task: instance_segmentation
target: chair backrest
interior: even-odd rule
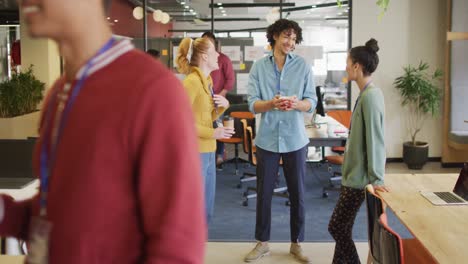
[[[256,157],[254,152],[253,149],[254,144],[253,131],[252,127],[248,126],[246,128],[246,133],[248,148],[248,157],[249,161],[252,165],[256,166],[257,162],[256,161]]]
[[[255,116],[251,112],[245,111],[235,111],[230,113],[230,116],[234,118],[234,124],[235,134],[233,137],[243,138],[244,140],[243,149],[246,154],[248,153],[246,141],[246,135],[245,128],[248,126],[255,127]],[[243,120],[247,121],[245,123],[246,125],[241,121]]]
[[[380,216],[384,211],[383,203],[380,197],[376,196],[372,185],[367,185],[365,189],[366,205],[367,210],[368,230],[369,250],[374,262],[377,263],[381,263],[380,233],[378,223]]]
[[[333,111],[328,111],[327,114],[329,116],[336,120],[344,126],[349,129],[350,127],[352,112],[348,110],[331,110]]]
[[[246,119],[241,119],[240,121],[242,125],[243,135],[243,149],[246,154],[250,153],[249,152],[248,146],[247,129],[248,126],[247,121]]]
[[[378,224],[379,228],[380,236],[380,244],[381,250],[380,252],[381,264],[404,264],[404,258],[403,241],[399,234],[398,234],[389,227],[387,223],[387,217],[384,212],[379,218]]]

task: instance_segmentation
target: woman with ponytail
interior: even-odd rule
[[[213,122],[229,107],[229,103],[224,96],[214,94],[212,81],[210,75],[211,72],[218,69],[218,55],[212,42],[206,38],[198,38],[194,40],[190,38],[184,38],[181,42],[178,49],[178,53],[176,58],[179,72],[187,75],[183,82],[184,87],[188,94],[194,114],[199,145],[199,149],[202,165],[202,173],[204,181],[206,213],[208,224],[213,214],[214,204],[216,176],[216,159],[215,155],[216,145],[216,139],[221,139],[230,138],[234,133],[234,129],[220,126],[213,128]]]
[[[358,46],[351,49],[348,54],[346,69],[349,81],[355,81],[359,88],[360,92],[354,107],[349,135],[345,151],[342,169],[342,183],[340,195],[329,224],[328,230],[336,242],[333,263],[342,263],[355,264],[360,262],[352,236],[352,230],[356,215],[365,198],[365,188],[366,184],[372,184],[375,191],[388,191],[384,185],[385,161],[386,160],[384,138],[384,114],[385,110],[384,99],[381,89],[372,82],[371,74],[376,70],[379,60],[377,53],[379,49],[376,39],[371,39],[363,46]]]

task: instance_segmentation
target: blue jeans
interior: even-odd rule
[[[205,201],[205,205],[207,221],[209,223],[213,215],[214,207],[215,194],[216,180],[216,165],[215,152],[211,152],[207,153],[200,153],[201,160],[202,164],[202,173],[204,184]]]

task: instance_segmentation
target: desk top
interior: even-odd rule
[[[385,177],[385,183],[390,189],[390,193],[380,193],[385,202],[408,229],[425,247],[439,263],[466,263],[468,256],[468,251],[466,247],[468,244],[468,206],[434,206],[419,193],[419,191],[452,191],[459,174],[387,174]]]
[[[0,263],[5,264],[23,264],[24,262],[24,256],[16,256],[0,255]]]
[[[307,118],[306,116],[304,119],[306,126],[306,132],[308,137],[310,141],[309,146],[330,146],[328,147],[337,146],[344,146],[347,139],[347,128],[331,117],[327,116],[323,117],[319,116],[316,120],[317,127],[311,127],[310,122],[306,122]],[[341,132],[345,131],[345,133],[335,134],[335,136],[330,137],[328,133],[328,128],[329,124],[333,126],[332,130],[335,131],[341,131]]]
[[[20,189],[0,189],[0,194],[6,194],[12,196],[14,199],[19,201],[24,200],[30,198],[35,195],[38,191],[39,184],[39,180],[37,179],[30,184],[24,188]]]

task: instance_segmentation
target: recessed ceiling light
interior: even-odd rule
[[[119,22],[117,21],[119,20],[114,20],[115,23]]]
[[[316,8],[317,6],[316,5],[312,5],[312,8]]]
[[[187,5],[186,4],[185,9],[189,9],[189,6]]]
[[[107,17],[107,20],[110,20],[110,17]]]
[[[188,11],[192,12],[195,10],[191,9]]]
[[[223,13],[227,12],[225,10],[221,10],[222,14]]]
[[[225,8],[223,6],[219,6],[219,10],[220,8],[221,10]]]
[[[179,3],[182,5],[184,5],[186,3],[183,1]]]
[[[218,6],[221,6],[223,4],[221,3],[217,3]]]
[[[224,16],[227,16],[227,14],[225,13],[221,14]]]

